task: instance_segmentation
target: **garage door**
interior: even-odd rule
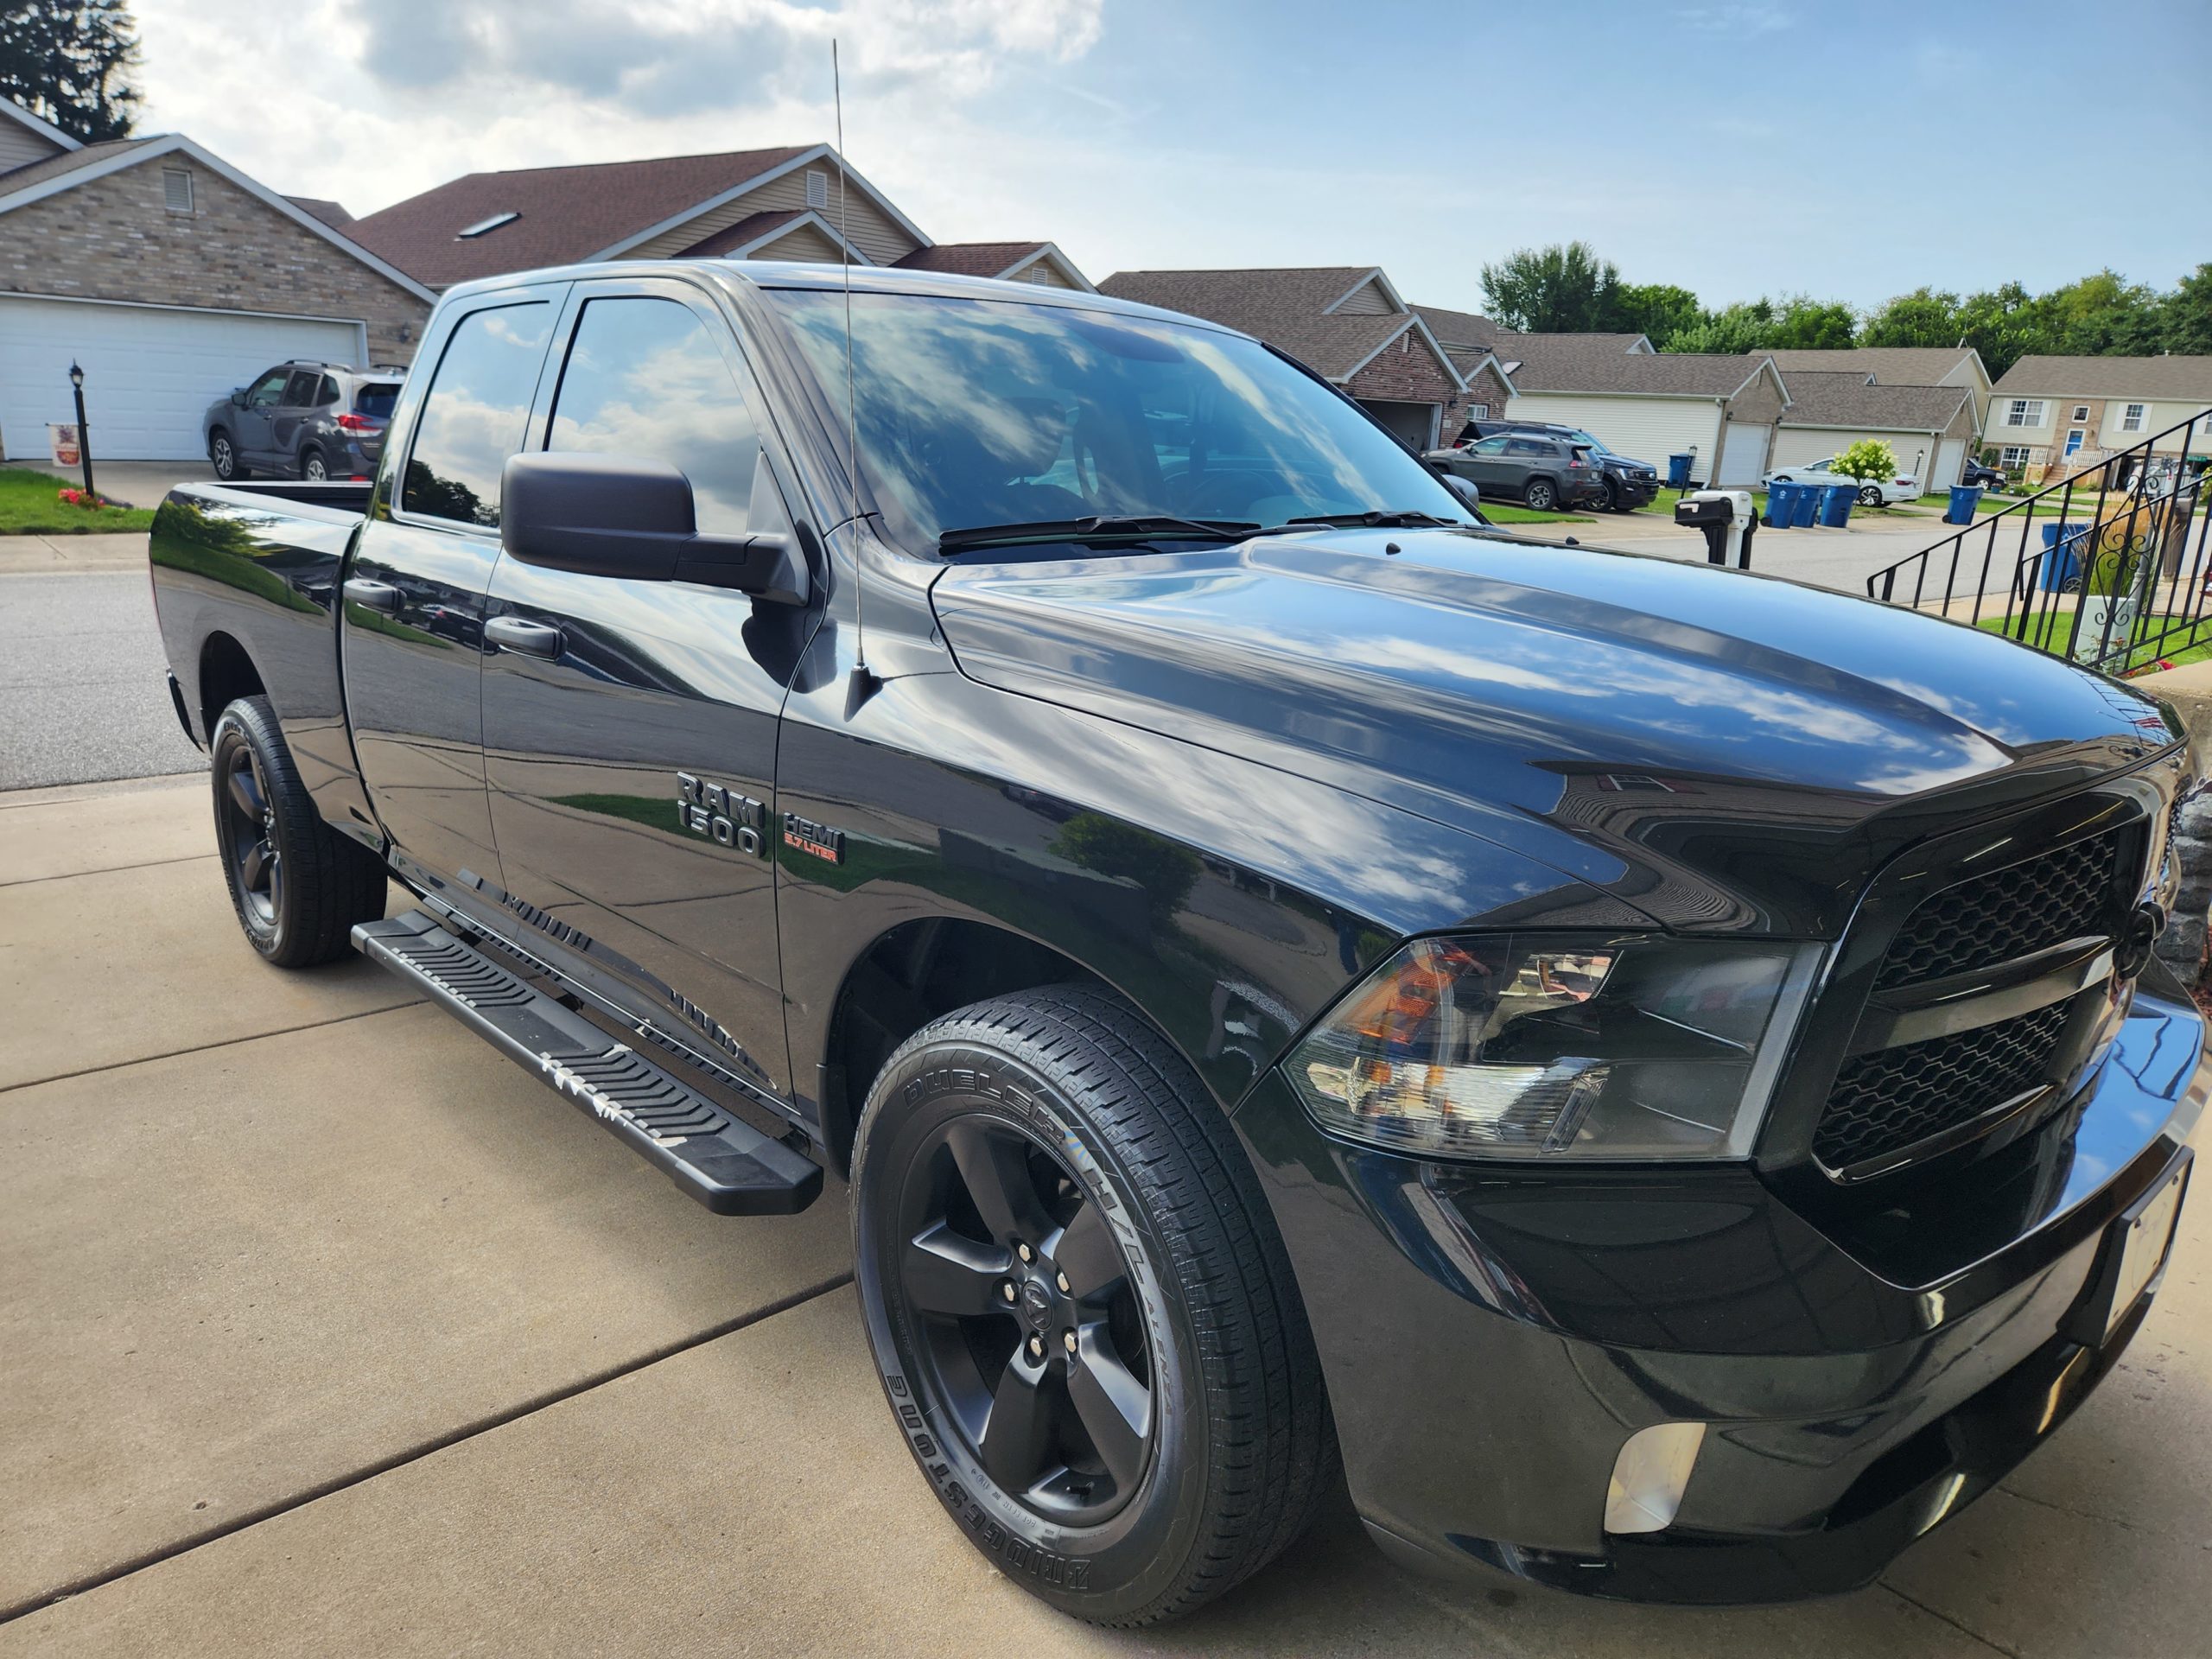
[[[1770,425],[1730,422],[1725,423],[1725,434],[1715,487],[1730,488],[1756,487],[1766,469],[1766,458],[1773,429]]]
[[[1959,483],[1963,469],[1967,444],[1964,439],[1945,439],[1939,442],[1936,464],[1929,477],[1922,481],[1926,488],[1932,491],[1947,491]]]
[[[133,306],[49,301],[0,296],[0,442],[17,460],[48,454],[47,423],[74,420],[68,370],[73,360],[82,365],[91,446],[96,459],[191,460],[201,454],[200,421],[207,406],[273,365],[296,356],[359,365],[365,337],[359,323],[335,320],[297,320]]]
[[[1437,404],[1362,399],[1362,405],[1404,442],[1419,452],[1435,447],[1440,409]]]

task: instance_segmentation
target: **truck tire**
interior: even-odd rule
[[[213,805],[219,853],[235,912],[249,942],[264,958],[282,968],[307,967],[338,959],[348,952],[352,926],[385,915],[387,872],[374,854],[324,823],[302,782],[268,699],[256,695],[229,703],[216,723],[210,744]]]
[[[1297,1537],[1335,1478],[1337,1450],[1313,1340],[1273,1218],[1226,1120],[1175,1052],[1125,1003],[1097,990],[1065,985],[993,998],[927,1024],[891,1057],[874,1082],[857,1132],[852,1175],[857,1284],[877,1368],[912,1455],[971,1541],[1014,1581],[1060,1610],[1100,1625],[1139,1626],[1184,1613],[1236,1585]]]
[[[1549,480],[1539,478],[1530,480],[1525,487],[1524,495],[1525,505],[1533,511],[1547,512],[1553,510],[1557,501],[1556,489]]]

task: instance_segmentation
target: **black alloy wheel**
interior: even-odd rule
[[[941,1410],[947,1433],[960,1434],[999,1488],[1042,1520],[1093,1526],[1116,1514],[1135,1490],[1151,1459],[1155,1417],[1148,1351],[1125,1262],[1102,1210],[1061,1161],[1027,1131],[990,1119],[960,1118],[938,1128],[906,1171],[899,1206],[904,1245],[900,1288],[923,1336],[919,1363],[911,1378]]]
[[[1255,1573],[1300,1534],[1335,1478],[1336,1449],[1317,1355],[1270,1209],[1223,1112],[1177,1051],[1127,1002],[1095,987],[1058,986],[1003,995],[940,1016],[905,1041],[877,1072],[855,1135],[851,1177],[857,1286],[868,1338],[890,1406],[923,1477],[976,1548],[1020,1587],[1072,1615],[1104,1625],[1137,1626],[1186,1612]]]
[[[233,892],[251,925],[273,931],[281,912],[283,874],[282,852],[277,843],[275,810],[269,787],[252,746],[240,742],[229,747],[220,785],[222,826],[219,833],[228,864]]]
[[[1526,487],[1524,498],[1526,505],[1533,511],[1546,512],[1553,510],[1556,504],[1556,493],[1549,480],[1539,479],[1529,482]]]
[[[224,709],[209,737],[216,843],[225,879],[242,930],[257,952],[278,967],[305,967],[348,956],[352,926],[384,915],[388,889],[385,866],[370,849],[330,829],[319,814],[285,743],[280,722],[265,696],[237,699]]]
[[[1606,512],[1618,513],[1627,510],[1622,505],[1620,487],[1616,480],[1608,475],[1602,482],[1603,496],[1602,507]]]

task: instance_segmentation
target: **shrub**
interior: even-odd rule
[[[1833,471],[1861,481],[1885,482],[1896,477],[1897,468],[1894,453],[1889,442],[1877,440],[1863,440],[1845,449],[1833,462]]]

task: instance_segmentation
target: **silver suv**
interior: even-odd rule
[[[366,479],[373,474],[405,370],[385,365],[365,372],[346,365],[296,359],[276,366],[210,406],[203,418],[203,439],[215,477],[226,482],[257,473],[313,480]]]

